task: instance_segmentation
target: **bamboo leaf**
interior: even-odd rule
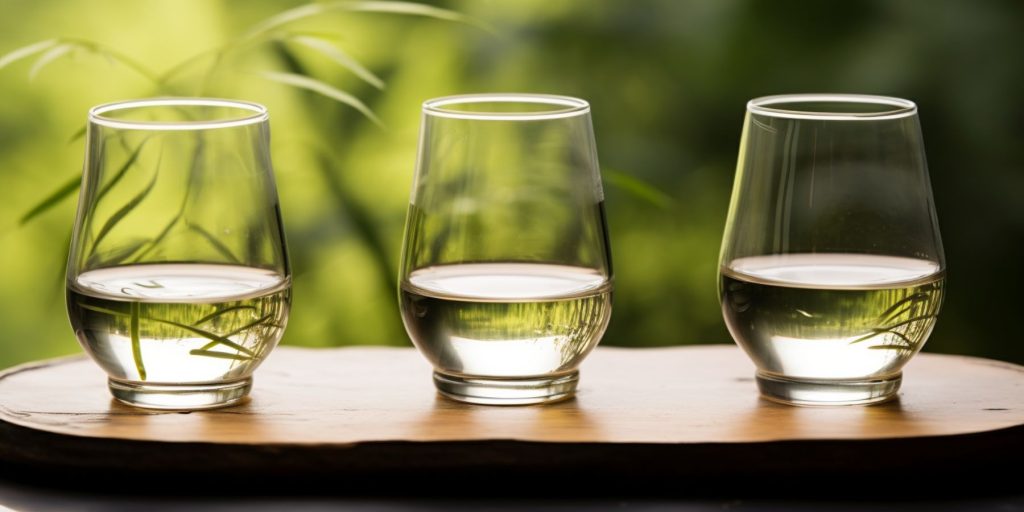
[[[81,174],[74,176],[64,183],[34,206],[19,219],[19,225],[23,225],[58,204],[79,189],[81,181]]]
[[[230,312],[246,309],[256,310],[254,306],[246,305],[236,305],[216,311],[205,316],[194,322],[192,325],[197,326],[219,317]]]
[[[896,328],[916,322],[930,319],[935,318],[936,315],[922,315],[910,318],[897,323],[886,326],[884,330],[887,331],[891,331]]]
[[[129,201],[109,218],[99,231],[93,244],[93,250],[94,252],[100,243],[110,231],[146,198],[153,188],[159,174],[159,166],[160,162],[158,162],[152,178],[145,188]]]
[[[86,135],[87,131],[87,125],[83,125],[77,130],[69,138],[67,142],[69,144],[71,144],[82,138]]]
[[[90,40],[73,38],[63,38],[60,40],[74,48],[79,48],[104,58],[109,62],[118,63],[142,76],[153,83],[158,83],[158,77],[144,65],[130,57],[112,48]]]
[[[198,225],[189,224],[189,228],[201,235],[218,252],[227,259],[236,264],[242,264],[241,260],[232,253],[231,250],[213,235]]]
[[[157,236],[143,252],[135,257],[135,261],[139,261],[159,246],[169,234],[171,230],[185,215],[185,207],[188,206],[188,198],[189,190],[193,189],[202,167],[206,144],[203,140],[202,132],[196,132],[196,147],[193,153],[193,158],[188,166],[188,183],[185,187],[185,193],[183,198],[181,198],[181,205],[178,210]]]
[[[269,320],[274,316],[268,313],[262,317],[249,323],[244,325],[229,332],[224,335],[225,337],[229,337],[240,333],[259,325],[263,324]]]
[[[668,207],[672,201],[671,197],[648,183],[622,171],[607,168],[603,170],[605,181],[611,185],[655,206],[663,209]]]
[[[240,37],[240,41],[246,41],[260,37],[281,26],[304,18],[313,16],[338,9],[331,9],[332,4],[322,3],[304,5],[281,12],[254,25]]]
[[[242,42],[259,38],[284,25],[306,18],[326,13],[342,11],[410,15],[464,23],[475,26],[489,32],[494,33],[494,29],[485,23],[455,11],[417,3],[397,1],[333,1],[309,4],[284,11],[255,25],[239,38]]]
[[[389,263],[391,254],[375,226],[371,214],[363,207],[359,203],[337,176],[331,159],[325,154],[318,152],[318,170],[329,193],[335,198],[332,202],[339,210],[340,216],[349,220],[353,228],[354,233],[372,254],[377,268],[379,282],[383,289],[389,290],[393,289],[397,276],[392,274],[392,269]]]
[[[287,36],[308,36],[332,42],[339,43],[346,40],[346,39],[343,35],[331,32],[311,30],[289,30],[284,34]]]
[[[81,181],[81,174],[73,177],[63,184],[49,195],[44,198],[23,215],[19,220],[19,225],[23,225],[58,204],[63,200],[79,189]],[[113,179],[101,190],[96,199],[97,202],[118,181],[135,161],[145,142],[133,153],[129,159],[115,175]]]
[[[63,43],[49,49],[38,58],[31,68],[28,76],[30,81],[34,80],[39,73],[49,64],[71,51],[75,46],[71,44]]]
[[[908,345],[912,346],[915,343],[905,335],[897,331],[879,328],[874,328],[870,334],[860,337],[848,343],[853,344],[862,342],[872,338],[887,334],[895,335],[904,341]]]
[[[902,333],[897,331],[893,330],[887,332],[894,335],[901,339],[906,345],[911,346],[915,345],[915,342]]]
[[[135,150],[133,150],[129,157],[113,176],[99,191],[94,201],[94,205],[100,201],[125,175],[127,172],[137,160],[143,148],[149,139],[148,138],[143,140]]]
[[[174,326],[193,333],[229,347],[244,353],[253,357],[256,355],[252,351],[224,337],[196,327],[172,321],[155,318],[151,320],[161,323]]]
[[[150,246],[136,257],[135,261],[138,262],[156,248],[165,238],[169,234],[171,230],[184,216],[185,210],[188,204],[189,192],[192,188],[194,182],[201,168],[203,155],[205,154],[205,146],[201,132],[196,132],[197,143],[192,156],[192,160],[190,164],[188,181],[185,190],[181,205],[173,218],[168,222],[157,236],[151,240]]]
[[[131,302],[129,307],[130,313],[125,313],[111,309],[84,304],[79,301],[78,306],[84,309],[117,316],[128,316],[132,343],[132,357],[135,361],[135,368],[141,378],[145,381],[145,369],[142,365],[142,356],[139,332],[139,321],[157,322],[189,331],[214,341],[199,349],[190,351],[190,354],[243,359],[250,359],[256,355],[252,350],[210,332],[158,318],[155,318],[139,315],[139,302]],[[208,350],[218,344],[223,344],[249,355],[249,357],[221,352],[210,352]],[[264,318],[270,317],[269,313]],[[196,353],[198,352],[208,352],[210,353]]]
[[[97,254],[92,254],[88,260],[88,267],[96,266],[101,263],[105,266],[116,265],[129,258],[138,251],[151,242],[147,239],[141,239],[111,252],[103,254],[101,262],[101,256]]]
[[[244,361],[248,361],[253,359],[253,357],[247,357],[234,354],[198,349],[194,349],[189,352],[191,355],[235,360]]]
[[[291,73],[269,72],[264,72],[260,75],[269,80],[295,87],[311,91],[352,107],[357,110],[378,126],[383,127],[382,121],[359,99],[328,84],[310,77]]]
[[[34,79],[37,74],[47,65],[61,56],[75,49],[81,49],[104,57],[111,61],[119,63],[152,81],[156,82],[156,77],[152,72],[139,62],[113,49],[92,41],[72,38],[54,38],[34,43],[14,50],[0,57],[0,69],[20,60],[40,52],[46,51],[34,64],[29,73],[30,79]]]
[[[921,315],[891,325],[883,328],[874,328],[870,330],[873,332],[855,339],[849,342],[851,344],[856,344],[883,334],[892,334],[902,339],[910,345],[914,345],[913,341],[908,338],[902,333],[895,330],[898,328],[919,321],[924,321],[935,317],[935,315]]]
[[[139,262],[143,258],[155,249],[159,243],[163,241],[170,231],[177,223],[181,219],[182,213],[180,212],[165,225],[157,236],[150,240],[146,240],[143,245],[149,245],[146,249],[135,257],[135,262]]]
[[[491,31],[490,27],[483,23],[459,12],[419,3],[398,1],[356,1],[354,2],[335,2],[338,4],[347,5],[347,10],[354,12],[365,12],[409,15],[473,24]]]
[[[159,84],[167,84],[172,78],[202,61],[214,57],[215,61],[220,59],[224,50],[224,47],[215,47],[217,48],[208,49],[193,55],[185,60],[179,62],[158,76],[157,80]]]
[[[134,71],[139,75],[156,84],[160,83],[159,78],[155,73],[137,61],[113,49],[103,46],[94,43],[89,49],[93,52],[106,58],[110,61],[119,63],[124,67]]]
[[[130,331],[132,354],[137,371],[141,380],[145,381],[147,376],[142,357],[141,348],[141,342],[139,330],[140,302],[130,302]]]
[[[133,357],[142,379],[145,380],[145,370],[142,366],[141,350],[136,350],[137,341],[139,338],[139,325],[140,320],[152,321],[177,327],[214,341],[198,350],[206,351],[218,344],[222,344],[251,356],[256,357],[252,351],[223,337],[202,329],[172,321],[142,316],[139,313],[139,302],[131,302],[130,307],[130,313],[124,313],[105,308],[78,303],[78,306],[84,309],[120,317],[130,317],[130,327],[132,339]],[[249,327],[272,316],[268,315],[261,320],[249,325]]]
[[[895,303],[890,307],[879,315],[879,318],[885,321],[895,318],[911,310],[917,302],[926,301],[930,296],[924,292],[917,292]],[[899,309],[904,306],[907,306],[903,309]]]
[[[0,57],[0,70],[17,61],[25,58],[37,53],[48,49],[58,44],[58,39],[49,39],[24,46],[16,49]]]
[[[117,311],[109,309],[82,303],[78,303],[78,306],[84,309],[120,317],[130,317],[130,314]]]
[[[911,304],[907,305],[901,309],[894,309],[903,305],[901,304],[896,304],[878,316],[880,323],[884,324],[905,314],[911,313],[915,306],[915,304]]]
[[[262,324],[272,318],[273,314],[267,314],[260,318],[233,330],[223,335],[225,338],[236,335],[258,325]],[[212,341],[204,346],[200,350],[207,350],[217,345],[220,341]]]
[[[291,34],[288,38],[288,40],[317,51],[342,67],[350,71],[360,78],[376,88],[381,89],[385,87],[383,80],[366,68],[356,60],[334,45],[323,39],[307,35],[301,35]]]

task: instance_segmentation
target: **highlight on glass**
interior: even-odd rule
[[[67,308],[74,331],[83,348],[109,375],[109,388],[116,399],[134,406],[162,409],[203,409],[236,403],[250,392],[253,372],[282,338],[290,310],[291,276],[269,152],[268,114],[263,106],[246,102],[203,98],[158,98],[101,105],[90,110],[84,172],[67,271]]]
[[[902,367],[922,348],[935,324],[945,292],[946,265],[933,201],[916,104],[904,99],[862,95],[808,94],[757,98],[748,103],[732,198],[720,256],[720,303],[730,333],[756,364],[758,385],[762,396],[782,403],[803,405],[876,403],[895,397],[902,381]]]
[[[434,366],[434,383],[441,394],[454,400],[482,404],[535,404],[573,397],[577,386],[580,363],[602,337],[611,315],[612,271],[603,205],[603,193],[588,103],[572,97],[520,94],[482,94],[439,98],[424,103],[418,160],[407,219],[399,283],[400,308],[405,327],[414,344]]]

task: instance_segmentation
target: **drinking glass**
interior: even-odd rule
[[[109,389],[116,399],[135,406],[162,409],[203,409],[233,404],[249,394],[252,373],[281,339],[289,314],[291,277],[269,153],[268,113],[263,106],[246,102],[199,98],[166,98],[119,102],[95,107],[89,113],[85,166],[67,272],[67,308],[76,336],[85,350],[109,375]]]
[[[730,209],[720,258],[720,294],[722,310],[730,333],[757,365],[756,379],[762,395],[770,400],[799,405],[876,403],[894,397],[901,383],[901,369],[921,348],[933,329],[944,295],[945,265],[916,107],[912,101],[884,96],[806,94],[762,97],[748,103]]]
[[[434,383],[442,395],[459,401],[482,404],[535,404],[569,398],[576,392],[579,364],[603,336],[611,313],[612,271],[603,207],[603,193],[588,103],[572,97],[524,94],[482,94],[439,98],[424,102],[419,151],[407,220],[399,284],[400,308],[408,336],[434,366]]]

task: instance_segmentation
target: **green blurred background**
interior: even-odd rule
[[[232,51],[215,63],[208,53],[159,86],[102,49],[113,49],[159,75],[192,56],[235,42],[254,24],[303,3],[243,0],[6,1],[0,9],[0,54],[52,37],[82,40],[28,76],[46,50],[0,69],[0,365],[79,351],[64,312],[63,267],[76,198],[73,194],[23,225],[19,219],[43,198],[80,173],[84,144],[69,140],[83,124],[88,107],[98,103],[161,94],[201,94],[241,98],[266,104],[272,113],[273,153],[295,277],[295,305],[284,343],[312,346],[367,344],[409,345],[397,313],[394,282],[416,149],[420,102],[434,96],[487,91],[543,92],[578,96],[590,100],[604,177],[616,275],[615,313],[603,344],[637,346],[729,342],[716,298],[716,268],[746,100],[755,96],[795,92],[858,92],[908,97],[919,104],[949,269],[948,299],[926,351],[967,353],[1024,363],[1024,350],[1015,329],[1024,229],[1024,175],[1018,156],[1024,136],[1024,3],[1011,1],[691,1],[499,0],[439,1],[431,4],[462,13],[494,28],[427,16],[340,11],[297,20]],[[383,122],[383,129],[353,108],[318,94],[267,80],[260,71],[304,73],[364,101]],[[387,84],[380,90],[312,47],[286,39],[300,33],[338,46]]]

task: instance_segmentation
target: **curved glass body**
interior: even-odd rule
[[[435,384],[441,393],[456,400],[489,404],[524,404],[546,402],[573,396],[580,362],[599,341],[610,319],[612,271],[603,207],[603,194],[588,104],[580,99],[556,96],[502,94],[441,98],[424,103],[420,148],[405,233],[399,289],[402,318],[412,341],[435,367]]]
[[[854,404],[879,402],[895,396],[900,384],[902,366],[922,348],[935,323],[944,296],[945,262],[931,191],[916,106],[910,101],[885,97],[853,95],[796,95],[759,98],[749,102],[720,262],[720,295],[724,318],[733,337],[755,362],[760,392],[767,398],[793,404]]]
[[[268,149],[269,135],[266,110],[262,106],[236,101],[196,98],[171,98],[122,102],[99,106],[90,111],[85,166],[67,273],[67,309],[77,337],[88,354],[107,372],[113,397],[129,404],[148,408],[189,409],[216,407],[237,402],[249,392],[253,372],[280,340],[289,316],[291,276]]]

